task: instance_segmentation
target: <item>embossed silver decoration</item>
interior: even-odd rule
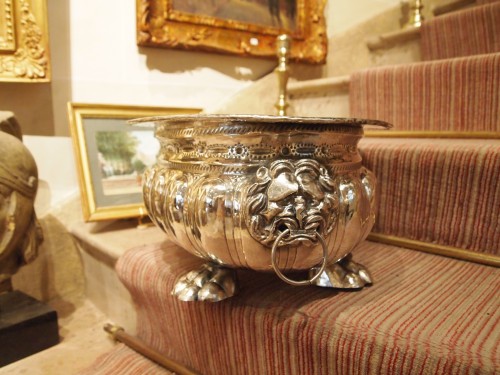
[[[161,117],[135,120],[136,123],[155,123],[156,137],[161,141],[161,149],[157,164],[146,172],[143,185],[144,199],[152,220],[165,231],[170,239],[191,253],[211,263],[181,278],[172,292],[182,300],[218,301],[236,294],[236,276],[232,269],[245,268],[261,271],[276,271],[279,277],[293,285],[313,285],[341,288],[360,288],[372,282],[368,271],[349,257],[351,250],[369,234],[375,220],[375,179],[373,174],[362,166],[357,144],[363,133],[363,124],[369,124],[389,128],[385,122],[354,119],[251,116],[198,115]],[[310,280],[294,281],[283,273],[310,269]]]
[[[338,203],[338,193],[335,187],[335,181],[330,176],[326,168],[313,159],[304,159],[294,160],[280,159],[272,162],[269,166],[261,166],[256,173],[256,182],[250,186],[245,204],[248,229],[253,238],[265,245],[273,245],[279,234],[288,229],[290,234],[282,239],[282,245],[316,244],[319,237],[325,237],[330,234],[337,219]]]

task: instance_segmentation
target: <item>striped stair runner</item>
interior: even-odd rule
[[[365,241],[354,251],[354,257],[372,272],[374,286],[352,293],[314,287],[293,287],[283,283],[274,274],[240,271],[241,294],[216,304],[180,302],[170,294],[175,281],[182,275],[200,265],[201,261],[173,244],[144,246],[132,249],[119,259],[117,266],[118,275],[132,295],[138,310],[138,337],[167,357],[203,374],[494,374],[500,373],[500,269],[383,244]],[[468,250],[480,254],[500,256],[500,140],[379,138],[365,138],[359,143],[365,165],[377,174],[379,191],[378,218],[374,230],[379,233]],[[423,27],[424,55],[433,61],[365,70],[352,75],[350,87],[351,116],[386,120],[402,131],[500,132],[500,52],[457,58],[462,55],[498,51],[498,25],[498,4],[492,4],[448,15]],[[81,374],[117,374],[162,373],[154,364],[119,346]],[[463,32],[468,33],[464,46],[454,46],[462,42]],[[435,35],[444,33],[451,41],[444,41]],[[477,0],[485,4],[493,1]]]
[[[77,374],[82,375],[105,375],[109,374],[132,375],[172,375],[175,373],[170,372],[122,344],[118,344],[112,351],[102,355],[89,367]]]
[[[359,292],[342,292],[316,287],[293,287],[285,284],[272,274],[243,271],[239,273],[242,290],[236,297],[220,303],[188,303],[178,301],[169,293],[178,277],[201,262],[176,246],[167,249],[157,246],[144,247],[131,250],[119,259],[117,269],[120,278],[132,294],[138,310],[138,337],[166,356],[203,374],[439,374],[493,374],[500,369],[498,346],[500,339],[500,269],[375,243],[363,242],[353,255],[371,270],[376,284]],[[136,374],[122,365],[119,372],[113,371],[108,373]],[[121,356],[105,359],[117,365],[122,361]]]
[[[493,3],[475,7],[435,18],[423,23],[421,29],[421,51],[423,60],[433,60],[500,52],[500,2]]]
[[[498,185],[500,181],[500,140],[442,139],[419,139],[365,138],[359,143],[364,164],[376,174],[378,182],[378,203],[377,218],[373,232],[500,256],[500,189]]]
[[[395,130],[412,131],[467,131],[500,132],[500,53],[478,56],[391,66],[364,70],[354,73],[351,78],[350,89],[350,107],[352,117],[371,118],[388,121],[394,125]]]

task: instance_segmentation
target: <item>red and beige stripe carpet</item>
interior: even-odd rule
[[[108,374],[147,375],[169,375],[174,374],[151,361],[123,344],[119,344],[111,351],[101,356],[89,367],[79,373],[79,375],[104,375]]]
[[[169,293],[176,279],[200,261],[174,245],[167,250],[156,246],[128,251],[118,262],[117,269],[120,277],[132,294],[138,310],[139,337],[164,355],[204,374],[486,374],[493,374],[500,369],[499,343],[500,339],[500,269],[364,241],[354,255],[370,269],[375,281],[373,286],[358,292],[342,292],[316,287],[294,287],[286,285],[274,275],[245,271],[240,272],[241,293],[232,299],[219,303],[187,303],[178,301]],[[110,360],[118,364],[131,356],[129,352],[117,353]],[[124,368],[122,374],[138,373]]]
[[[421,51],[423,60],[433,60],[492,53],[500,51],[500,2],[494,2],[494,3],[478,6],[458,12],[455,12],[435,18],[423,23],[421,29]],[[442,37],[446,34],[446,38]]]
[[[350,101],[351,115],[355,117],[379,119],[392,123],[395,130],[414,131],[466,131],[500,132],[500,53],[487,55],[383,67],[358,71],[351,76],[350,91]]]
[[[201,261],[176,246],[149,246],[133,249],[119,259],[117,269],[120,278],[132,294],[138,308],[138,337],[167,357],[204,374],[500,374],[500,269],[377,243],[363,242],[353,255],[373,273],[374,286],[355,292],[343,292],[315,287],[290,287],[271,274],[240,270],[241,294],[217,304],[180,302],[169,294],[179,276],[199,265]],[[361,140],[360,147],[365,163],[378,177],[379,209],[375,232],[500,255],[500,140],[376,139]],[[430,23],[423,33],[425,56],[432,61],[364,70],[351,76],[350,103],[352,116],[379,119],[393,123],[397,131],[500,132],[500,52],[498,48],[498,4],[491,4]],[[85,374],[145,374],[162,373],[155,365],[120,346],[110,354],[102,357]],[[444,57],[493,51],[494,53],[440,60]],[[471,34],[466,46],[459,46],[462,31]],[[437,40],[442,35],[457,39],[450,43]]]
[[[375,173],[378,183],[378,200],[377,217],[374,232],[431,243],[500,256],[500,189],[498,185],[500,180],[500,140],[462,139],[413,139],[365,138],[359,143],[364,164]]]

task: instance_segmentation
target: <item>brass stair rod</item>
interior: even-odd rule
[[[131,335],[127,334],[123,328],[116,325],[110,324],[109,323],[104,325],[104,330],[111,335],[113,339],[124,344],[140,354],[161,366],[168,370],[180,375],[198,375],[197,373],[174,361],[167,358],[157,351],[148,346],[141,340]]]
[[[284,34],[277,37],[277,47],[278,65],[275,71],[278,76],[279,86],[279,93],[278,100],[275,106],[278,116],[286,116],[286,112],[289,105],[287,102],[287,84],[289,76],[288,65],[288,60],[290,52],[290,36]]]

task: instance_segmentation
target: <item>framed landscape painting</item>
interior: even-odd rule
[[[68,103],[68,111],[79,177],[83,212],[85,221],[92,221],[147,216],[143,202],[142,193],[142,175],[145,169],[153,165],[160,148],[159,143],[154,136],[154,127],[132,126],[126,122],[131,119],[142,117],[198,113],[201,109],[187,108],[174,108],[101,105]]]
[[[278,35],[287,34],[292,38],[290,56],[292,60],[314,64],[326,62],[327,42],[324,11],[326,0],[136,0],[137,8],[137,43],[141,46],[146,46],[211,51],[247,56],[264,57],[276,57],[276,39]]]

